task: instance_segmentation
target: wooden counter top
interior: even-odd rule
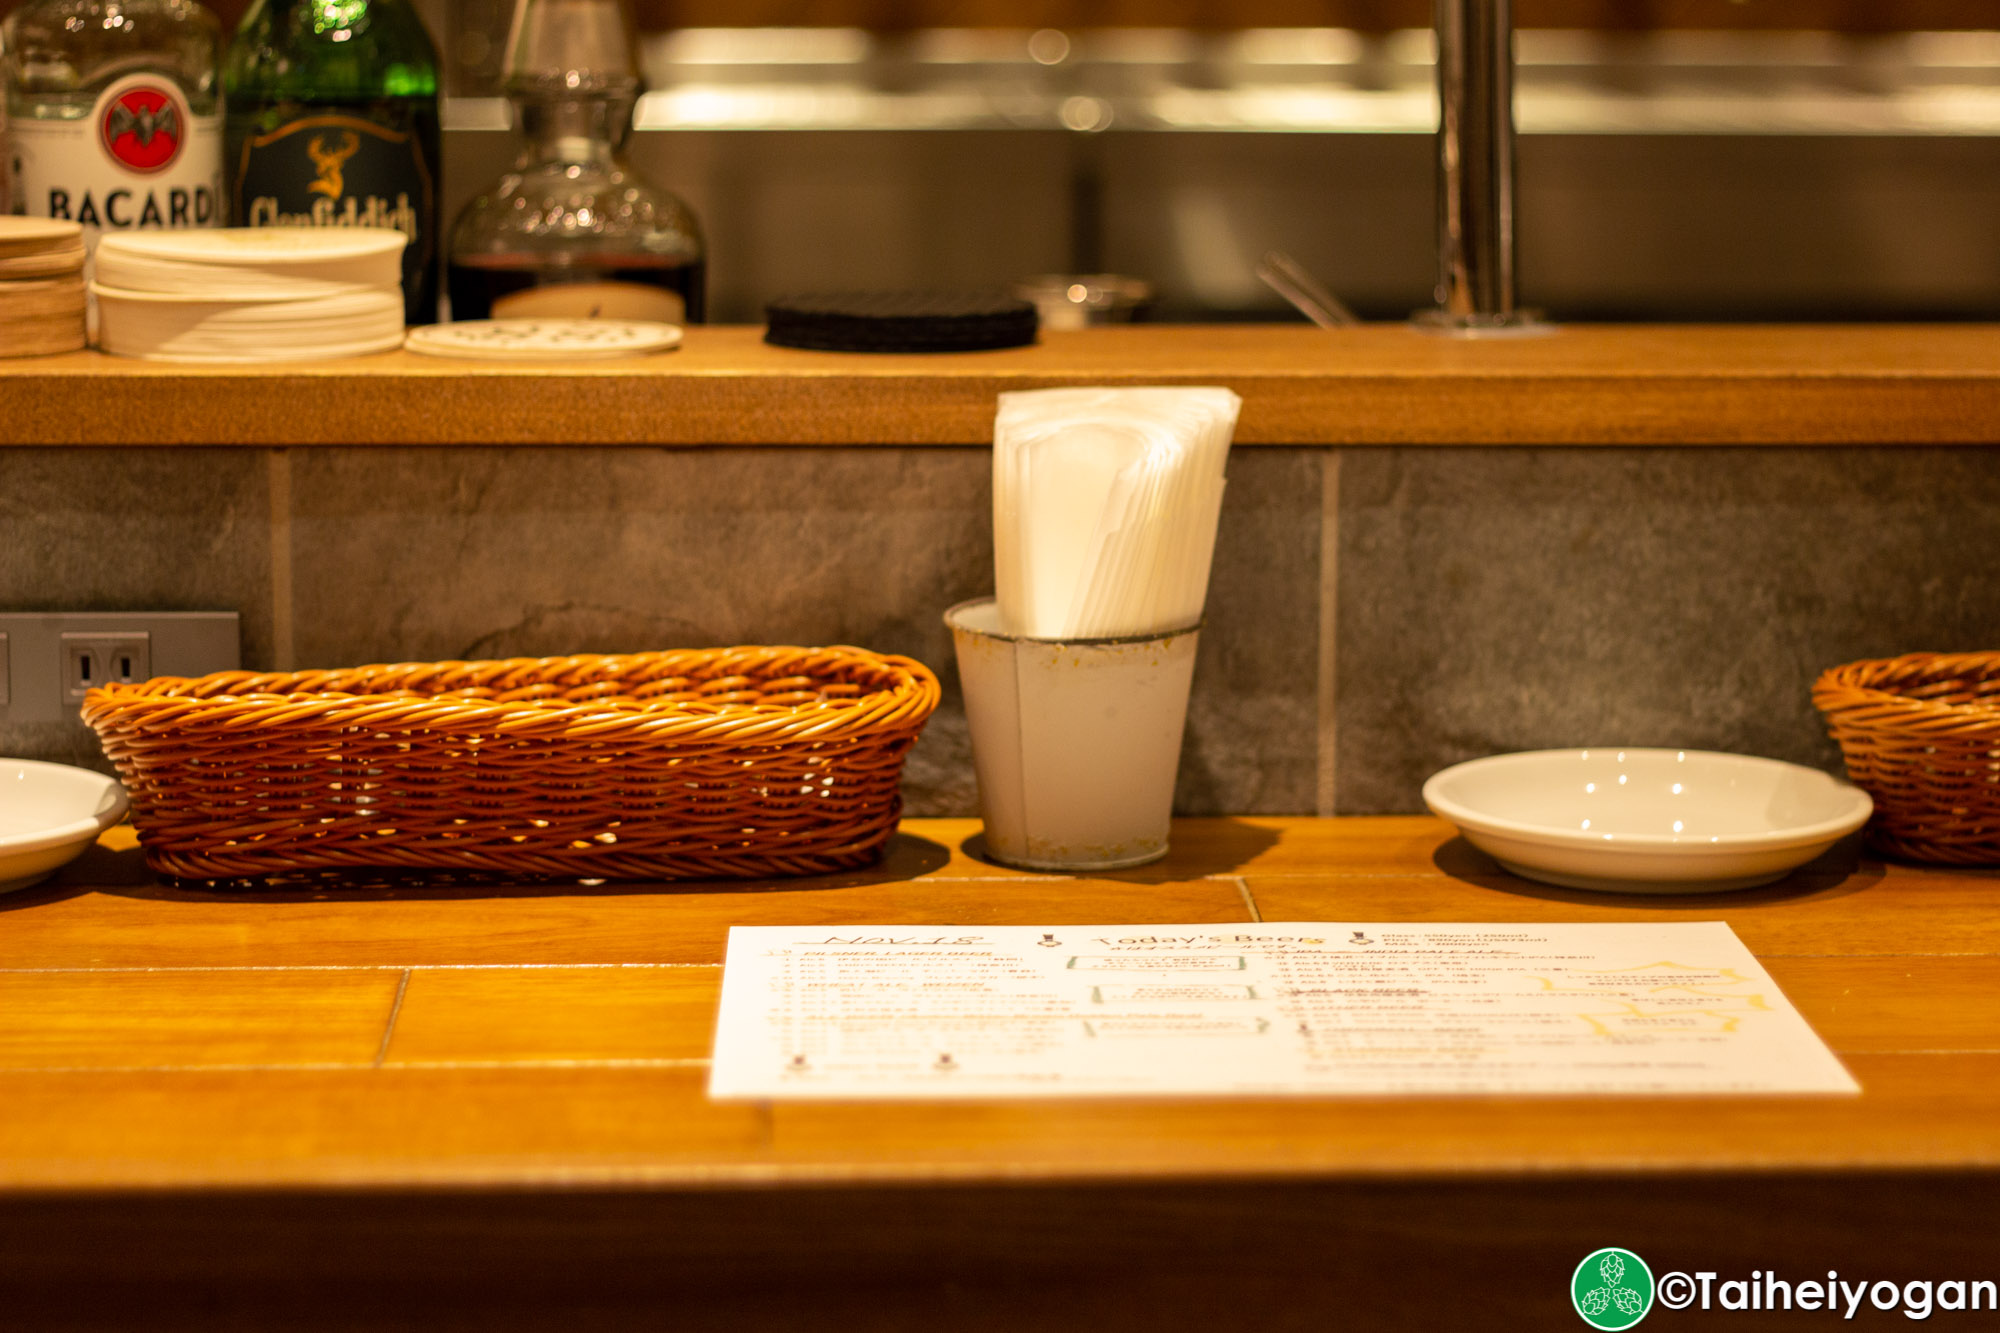
[[[1569,1328],[1568,1274],[1598,1246],[1633,1248],[1653,1269],[1883,1279],[2000,1279],[2000,875],[1887,866],[1842,847],[1778,886],[1717,896],[1631,900],[1538,887],[1502,873],[1429,818],[1183,820],[1166,863],[1081,880],[1002,871],[964,853],[973,821],[909,820],[879,870],[774,884],[203,894],[157,885],[121,828],[53,882],[0,900],[0,1324],[55,1329],[707,1329],[1021,1330],[1436,1329],[1475,1304],[1490,1329]],[[702,1092],[726,929],[731,924],[1221,922],[1268,920],[1566,921],[1727,920],[1863,1085],[1860,1097],[1291,1099],[907,1104],[710,1104]]]
[[[925,357],[829,354],[768,347],[755,327],[691,328],[682,350],[638,361],[540,367],[443,360],[400,352],[331,363],[214,368],[126,361],[89,352],[0,363],[0,444],[515,444],[556,445],[982,444],[990,441],[995,394],[1005,390],[1078,384],[1221,383],[1245,396],[1239,444],[1988,444],[2000,442],[2000,326],[1561,326],[1542,336],[1459,340],[1381,324],[1331,332],[1296,326],[1141,326],[1046,334],[1034,348]]]
[[[884,868],[852,877],[751,886],[492,892],[363,891],[315,898],[197,895],[158,887],[130,851],[100,847],[61,881],[0,902],[0,1095],[9,1127],[0,1144],[0,1186],[44,1190],[274,1186],[724,1185],[820,1182],[1461,1176],[1484,1173],[2000,1168],[2000,885],[1992,874],[1825,862],[1774,888],[1718,897],[1634,900],[1534,887],[1497,871],[1432,819],[1184,821],[1171,860],[1142,872],[1078,880],[1004,872],[963,854],[972,821],[911,820]],[[728,924],[1172,922],[1274,920],[1606,921],[1726,919],[1864,1085],[1861,1098],[1275,1100],[941,1105],[710,1104],[702,1091]]]

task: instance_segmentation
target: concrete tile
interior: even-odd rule
[[[1485,753],[1584,744],[1671,745],[1748,752],[1838,769],[1838,756],[1809,701],[1809,684],[1823,668],[1853,659],[1916,651],[2000,648],[2000,587],[1990,555],[2000,543],[2000,471],[1984,449],[1355,449],[1344,456],[1340,508],[1338,647],[1338,812],[1417,812],[1423,778],[1441,766]]]
[[[1247,447],[1232,453],[1176,791],[1176,810],[1187,815],[1312,813],[1315,804],[1317,739],[1316,711],[1322,450]]]
[[[0,609],[15,611],[84,610],[236,610],[241,616],[243,662],[251,667],[269,666],[271,651],[270,529],[267,502],[268,455],[255,449],[34,448],[0,448]],[[0,722],[0,753],[109,768],[87,728],[62,724],[9,726]]]
[[[990,578],[985,459],[973,450],[467,449],[306,449],[295,461],[296,601],[300,660],[329,666],[385,658],[485,657],[747,642],[847,642],[934,658],[945,633],[937,616],[949,599]]]
[[[944,675],[952,654],[940,617],[946,606],[991,588],[990,461],[980,449],[463,449],[300,450],[294,465],[298,661],[313,666],[753,643],[850,644],[916,657]],[[974,801],[962,719],[954,713],[933,723],[909,762],[907,796],[914,814],[970,810]]]
[[[939,673],[947,696],[905,769],[910,814],[971,814],[977,808],[969,748],[943,609],[991,590],[990,454],[982,449],[685,449],[310,449],[294,452],[297,660],[309,666],[742,643],[849,643],[918,657]],[[1318,549],[1318,459],[1312,450],[1245,450],[1233,461],[1179,793],[1184,813],[1308,811],[1312,806],[1314,626]]]

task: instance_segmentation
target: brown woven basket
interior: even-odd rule
[[[278,674],[231,672],[91,689],[81,710],[124,779],[148,863],[160,874],[209,880],[338,869],[446,870],[587,878],[693,878],[809,875],[853,868],[873,861],[898,822],[901,764],[939,699],[938,680],[918,661],[851,648],[743,647],[625,655],[406,664]]]
[[[2000,865],[2000,653],[1952,654],[1919,653],[1888,659],[1858,661],[1826,670],[1811,692],[1844,756],[1850,779],[1870,793],[1876,805],[1869,840],[1888,855],[1967,866]]]

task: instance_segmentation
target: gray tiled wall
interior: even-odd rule
[[[1498,750],[1601,741],[1709,746],[1833,764],[1804,691],[1819,668],[1849,658],[1922,648],[2000,647],[2000,456],[1984,449],[1242,449],[1233,458],[1178,791],[1183,812],[1411,812],[1423,776],[1455,759]],[[108,450],[0,449],[0,609],[236,609],[243,613],[245,664],[332,666],[379,660],[496,656],[742,642],[848,642],[916,656],[939,670],[948,695],[907,770],[913,813],[972,813],[975,793],[942,609],[991,589],[988,455],[980,449],[548,449]],[[86,734],[0,726],[0,752],[77,760],[91,752]]]
[[[940,614],[950,604],[991,590],[990,460],[971,449],[572,449],[552,450],[423,449],[293,451],[296,658],[306,665],[535,655],[746,643],[851,644],[915,657],[945,675],[952,655]],[[955,698],[932,723],[906,769],[908,805],[923,813],[970,810],[975,802],[963,716]]]
[[[1610,743],[1735,750],[1838,768],[1807,692],[1820,670],[1851,659],[1924,650],[2000,649],[2000,453],[1976,449],[1591,449],[1354,449],[1343,454],[1339,518],[1337,805],[1342,813],[1387,813],[1417,809],[1426,774],[1468,757],[1509,750]]]
[[[240,612],[244,660],[265,663],[272,653],[271,521],[265,456],[258,451],[235,448],[158,450],[0,447],[0,611],[233,610]],[[108,767],[90,734],[80,724],[0,725],[0,753]]]

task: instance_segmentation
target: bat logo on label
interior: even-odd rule
[[[105,112],[101,128],[104,149],[116,162],[134,171],[151,173],[167,168],[179,155],[185,130],[176,97],[162,87],[141,84],[127,90],[113,100]]]

